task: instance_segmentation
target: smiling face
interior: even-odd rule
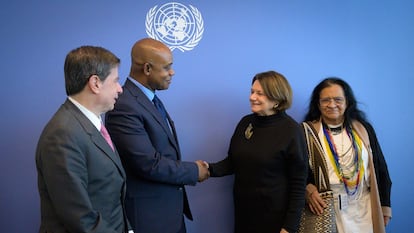
[[[173,56],[171,51],[168,46],[159,41],[155,40],[151,38],[146,38],[136,42],[133,47],[131,53],[132,62],[131,67],[130,76],[139,82],[144,86],[150,90],[154,92],[157,90],[163,90],[168,89],[171,83],[172,77],[175,73],[172,68],[173,60]]]
[[[275,111],[274,107],[276,104],[276,102],[271,100],[266,96],[262,87],[259,81],[257,80],[252,84],[250,98],[251,111],[259,115],[264,116],[275,114]]]
[[[336,84],[327,87],[321,90],[319,97],[319,108],[323,121],[328,124],[335,125],[341,124],[344,120],[344,113],[347,107],[346,99],[343,90],[341,86]]]
[[[164,49],[166,50],[160,50],[154,53],[153,57],[152,57],[151,61],[145,64],[148,77],[147,78],[147,87],[154,91],[157,90],[163,90],[168,89],[171,83],[172,77],[175,73],[172,67],[173,59],[170,50]]]

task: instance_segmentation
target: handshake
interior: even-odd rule
[[[198,181],[201,182],[209,178],[210,177],[210,173],[208,167],[209,169],[209,165],[206,161],[198,160],[195,163],[197,164],[199,173],[198,177]]]

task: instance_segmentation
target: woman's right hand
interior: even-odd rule
[[[308,184],[308,186],[311,185],[315,187],[313,188],[311,188],[309,194],[307,190],[307,200],[310,209],[313,213],[317,215],[321,215],[323,213],[323,209],[327,207],[327,205],[325,201],[320,197],[319,193],[314,185],[310,184]],[[308,188],[306,189],[309,190]]]

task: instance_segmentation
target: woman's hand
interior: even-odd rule
[[[325,201],[320,197],[319,193],[316,188],[313,184],[308,184],[307,191],[307,200],[310,210],[315,214],[320,215],[323,213],[323,209],[327,207],[327,205]]]

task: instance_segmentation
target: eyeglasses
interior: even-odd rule
[[[323,98],[319,100],[320,105],[322,106],[326,106],[330,104],[332,100],[333,100],[336,105],[341,105],[345,102],[345,98],[341,97],[332,97],[334,98],[326,97],[328,98]]]

